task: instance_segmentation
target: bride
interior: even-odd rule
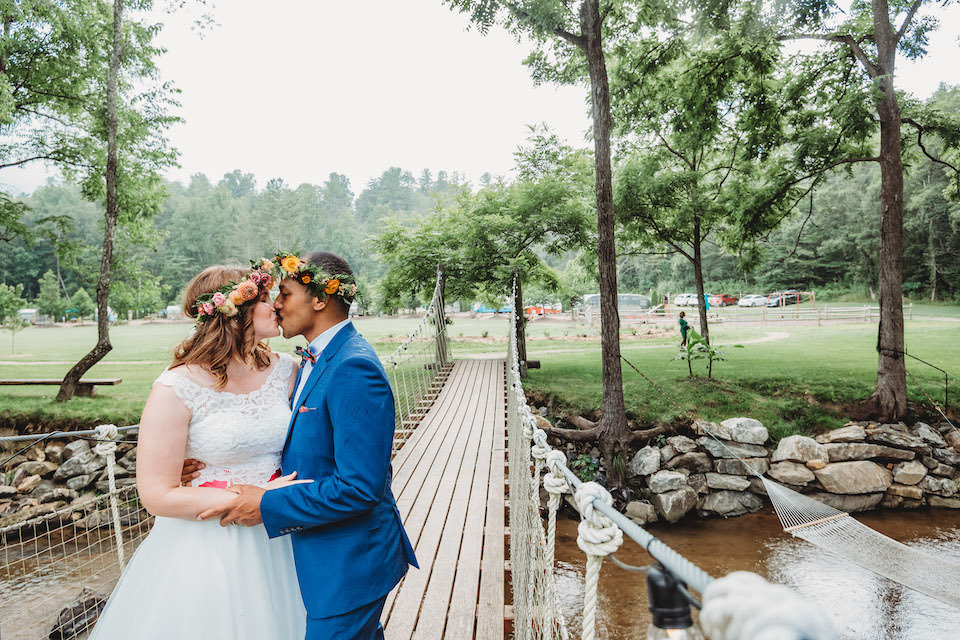
[[[90,636],[91,640],[201,638],[301,640],[305,633],[305,612],[300,595],[289,535],[269,540],[264,527],[221,526],[217,520],[198,521],[197,514],[236,497],[226,488],[233,484],[249,484],[275,488],[296,482],[292,475],[277,479],[281,455],[291,414],[290,403],[297,371],[293,356],[273,352],[261,341],[281,334],[269,293],[271,264],[254,270],[215,265],[204,270],[188,284],[183,309],[198,322],[195,332],[175,348],[173,364],[158,377],[145,406],[139,429],[137,484],[142,504],[156,518],[152,529],[130,561]],[[207,465],[187,487],[180,486],[184,458],[200,458]]]

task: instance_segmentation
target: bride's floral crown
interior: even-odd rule
[[[270,272],[273,268],[273,264],[266,260],[252,262],[253,271],[244,279],[238,283],[232,281],[217,291],[200,295],[195,302],[196,316],[196,321],[199,325],[219,314],[228,317],[235,317],[243,305],[259,298],[263,289],[269,290],[274,279]]]
[[[306,286],[311,293],[324,300],[329,296],[338,296],[349,305],[358,296],[358,288],[354,276],[347,274],[328,274],[320,267],[312,263],[305,262],[296,254],[288,252],[278,252],[273,261],[275,274],[278,280],[287,277],[291,278]],[[265,258],[263,264],[270,263]]]

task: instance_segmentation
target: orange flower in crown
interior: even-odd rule
[[[278,252],[272,261],[265,259],[252,263],[258,265],[271,262],[280,266],[273,271],[278,279],[291,278],[308,287],[312,294],[324,300],[329,296],[338,296],[348,304],[358,297],[358,289],[354,276],[346,274],[337,274],[331,275],[324,272],[322,268],[311,263],[304,262],[297,254],[289,252]]]

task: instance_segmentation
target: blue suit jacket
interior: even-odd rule
[[[291,534],[298,577],[308,617],[321,618],[345,613],[384,597],[405,574],[409,565],[418,566],[391,490],[392,469],[390,460],[395,420],[393,396],[386,374],[371,346],[358,333],[350,322],[337,333],[318,358],[295,404],[282,457],[283,474],[296,471],[299,479],[311,479],[315,481],[265,492],[261,504],[262,519],[270,537]]]

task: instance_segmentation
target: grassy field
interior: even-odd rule
[[[715,421],[744,414],[761,420],[776,437],[793,433],[810,433],[839,426],[846,421],[843,406],[870,395],[876,381],[876,325],[857,323],[837,323],[824,326],[771,325],[761,326],[717,326],[711,329],[712,344],[743,344],[744,348],[728,348],[725,361],[714,364],[714,380],[688,377],[686,362],[673,360],[677,340],[661,346],[661,340],[622,345],[623,356],[643,372],[686,411],[698,417]],[[528,387],[561,401],[567,410],[589,413],[599,407],[602,397],[600,356],[597,344],[591,351],[554,353],[531,351],[542,362],[542,369],[531,371]],[[907,322],[906,336],[908,351],[948,371],[960,373],[960,322],[928,317]],[[627,412],[640,422],[671,421],[682,412],[627,365],[623,367]],[[944,382],[942,374],[911,360],[907,369],[938,403],[944,400]],[[919,386],[908,379],[910,401],[928,404]],[[694,361],[694,374],[705,377],[705,361]],[[960,405],[960,380],[953,379],[955,405]]]
[[[804,432],[841,423],[844,419],[835,409],[869,394],[874,384],[876,325],[859,323],[833,323],[822,327],[784,323],[713,325],[711,333],[714,344],[744,344],[744,349],[728,349],[729,360],[715,364],[715,380],[687,379],[685,363],[673,360],[678,340],[673,326],[624,325],[622,332],[623,354],[689,412],[714,421],[739,414],[758,417],[776,433]],[[57,386],[0,387],[0,420],[5,426],[44,425],[68,426],[136,422],[153,381],[168,364],[172,346],[185,336],[191,324],[160,321],[149,323],[111,327],[112,352],[87,375],[91,377],[120,377],[124,383],[114,387],[102,387],[95,398],[78,398],[66,404],[54,403]],[[566,409],[589,414],[601,405],[599,326],[570,321],[569,317],[536,320],[528,324],[528,357],[542,361],[542,369],[532,370],[527,389],[547,394]],[[59,378],[96,343],[96,327],[90,324],[27,328],[16,335],[16,353],[11,353],[11,334],[0,332],[0,378]],[[913,353],[947,370],[960,369],[960,307],[916,306],[907,327],[907,348]],[[448,327],[455,357],[506,351],[507,316],[469,317],[456,316]],[[669,421],[681,412],[629,367],[624,367],[625,389],[630,416],[644,422]],[[390,354],[419,322],[417,317],[383,318],[356,318],[356,325],[383,358]],[[939,402],[943,397],[943,377],[916,363],[909,369]],[[292,353],[294,342],[275,338],[273,348]],[[923,400],[919,388],[911,385],[911,400]],[[704,374],[704,364],[697,361],[694,372]],[[957,405],[960,401],[960,381],[955,381]]]

